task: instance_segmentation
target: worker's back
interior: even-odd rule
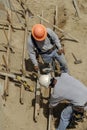
[[[57,77],[58,80],[54,88],[54,94],[53,92],[51,100],[55,99],[55,103],[54,101],[50,102],[55,105],[57,102],[61,102],[60,101],[65,99],[69,101],[73,104],[77,106],[84,106],[84,105],[87,101],[87,89],[85,85],[84,85],[78,80],[66,73],[61,73],[63,74],[59,77]]]

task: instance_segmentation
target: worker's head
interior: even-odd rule
[[[54,82],[55,78],[52,78],[50,74],[43,74],[45,75],[41,75],[39,78],[39,81],[40,85],[46,88],[51,87],[55,86],[54,85]]]
[[[35,40],[40,41],[46,40],[45,39],[47,35],[47,31],[45,27],[46,26],[44,26],[41,24],[35,24],[32,28],[32,36],[33,36]]]
[[[39,82],[41,86],[48,88],[50,83],[52,82],[50,82],[51,78],[51,75],[49,74],[43,74],[45,75],[41,75],[39,78]]]

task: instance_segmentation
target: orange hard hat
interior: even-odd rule
[[[32,36],[33,36],[35,40],[39,41],[43,41],[46,37],[47,35],[47,31],[45,27],[46,26],[44,26],[41,24],[35,24],[32,28]]]

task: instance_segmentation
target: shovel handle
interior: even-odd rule
[[[77,59],[73,53],[72,54],[73,58],[74,56],[75,61],[77,61]]]

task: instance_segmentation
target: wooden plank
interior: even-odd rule
[[[34,115],[34,121],[37,122],[38,120],[39,113],[40,111],[40,106],[41,96],[41,92],[42,88],[41,90],[40,85],[38,79],[38,78],[40,74],[40,71],[38,71],[37,75],[37,79],[35,89],[35,102]],[[39,62],[42,63],[43,63],[43,61],[40,55],[39,56]],[[40,19],[40,24],[43,24],[43,20]],[[43,10],[41,15],[42,15],[43,18]]]
[[[19,22],[20,23],[22,23],[22,21],[21,21],[19,16],[16,11],[15,7],[12,3],[11,0],[8,0],[11,10],[12,10],[12,7],[14,11]]]
[[[55,16],[56,26],[58,26],[58,6],[56,6],[56,10],[55,14],[56,12]]]
[[[35,108],[34,113],[34,121],[37,122],[38,120],[38,118],[40,110],[40,93],[41,95],[40,91],[41,93],[40,86],[38,79],[37,79],[35,93],[35,106],[34,110]]]
[[[23,16],[27,10],[28,12],[28,16],[31,17],[35,15],[31,12],[26,3],[21,0],[17,0],[22,8],[24,13],[23,12]]]
[[[26,10],[25,19],[25,27],[24,36],[23,45],[22,58],[22,74],[24,78],[26,76],[25,71],[26,73],[25,62],[26,54],[26,50],[27,36],[28,32],[27,25],[28,16],[28,12]],[[20,88],[20,103],[23,104],[24,102],[23,103],[24,92],[24,88],[23,84]]]
[[[13,29],[20,30],[24,30],[25,29],[24,24],[18,23],[14,23],[13,21],[12,25]],[[9,21],[4,20],[0,20],[0,25],[3,26],[8,29],[9,27]],[[10,22],[10,24],[11,24],[11,23]],[[3,30],[3,27],[2,28]],[[28,31],[29,31],[29,30],[28,29]],[[31,31],[31,30],[30,29],[30,31]]]
[[[43,9],[41,14],[42,18],[44,16]],[[43,20],[41,19],[40,18],[40,23],[43,24]]]
[[[23,104],[24,104],[24,88],[23,83],[20,87],[20,103]]]
[[[78,7],[77,2],[76,0],[73,0],[73,3],[76,10],[76,12],[79,18],[81,18],[81,16],[80,11]]]
[[[8,36],[8,38],[6,33],[4,29],[4,31],[6,38],[8,42],[7,43],[7,48],[6,61],[6,71],[9,72],[10,70],[10,50],[9,46],[11,41],[11,25],[9,25]],[[5,76],[4,87],[3,98],[4,96],[5,102],[8,95],[9,95],[9,90],[8,92],[9,86],[8,88],[9,82],[9,77],[7,76]],[[10,14],[11,16],[11,11]]]
[[[54,20],[53,25],[56,25],[57,27],[58,23],[58,7],[56,5],[56,8],[54,12]],[[55,31],[55,27],[53,27],[53,31]]]
[[[7,63],[4,55],[2,55],[3,60],[6,68],[7,68]]]
[[[7,41],[8,44],[9,42],[9,40],[5,30],[5,27],[3,26],[4,33]]]
[[[13,32],[15,32],[13,26],[11,17],[12,13],[11,10],[8,10],[7,13],[7,19],[11,28]]]
[[[18,81],[19,80],[27,81],[27,78],[20,76],[17,75],[10,72],[4,71],[0,71],[0,75],[6,77],[6,76],[10,78],[15,79]]]
[[[48,129],[46,130],[53,130],[54,127],[53,122],[53,109],[51,108],[49,108],[49,112],[48,123]],[[50,68],[54,71],[50,72],[51,76],[51,77],[55,77],[55,71],[52,69],[54,69],[52,65],[52,63],[48,64],[50,65]],[[49,100],[51,96],[51,95],[53,91],[53,88],[49,88]]]

